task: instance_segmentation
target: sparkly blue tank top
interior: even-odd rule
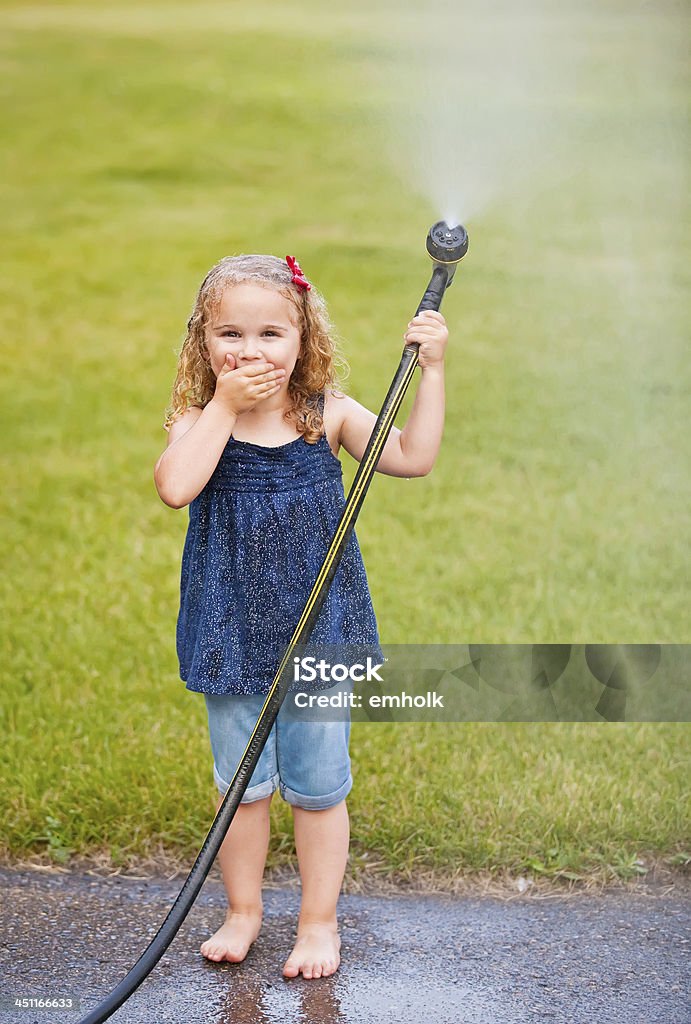
[[[211,477],[189,508],[189,522],[182,556],[179,615],[175,634],[181,677],[188,690],[213,694],[250,694],[267,692],[317,577],[345,504],[341,465],[323,434],[314,445],[300,438],[274,448],[230,438]],[[353,530],[309,640],[309,646],[346,645],[343,650],[384,661],[362,556]],[[323,411],[323,394],[318,407]]]

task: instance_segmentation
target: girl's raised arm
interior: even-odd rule
[[[403,430],[392,427],[377,465],[377,472],[392,476],[409,478],[427,475],[431,470],[438,454],[443,430],[444,408],[443,372],[438,376],[426,375],[420,379],[414,405]],[[342,398],[344,410],[338,441],[357,462],[361,460],[377,419],[376,415],[349,396]]]
[[[415,343],[419,345],[418,357],[421,374],[414,403],[407,422],[402,430],[392,428],[377,465],[377,471],[389,475],[409,478],[426,475],[431,471],[438,453],[443,432],[445,408],[444,379],[444,352],[449,336],[443,316],[438,311],[425,311],[410,322],[404,337],[406,344]],[[349,397],[345,397],[339,437],[339,442],[357,461],[361,460],[377,419],[376,415]]]

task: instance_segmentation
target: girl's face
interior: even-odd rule
[[[237,368],[259,362],[270,362],[287,372],[282,385],[286,388],[300,352],[300,333],[297,323],[297,313],[291,302],[275,289],[257,284],[246,282],[226,289],[215,315],[206,327],[206,343],[213,372],[216,377],[226,362],[226,353],[234,355]]]

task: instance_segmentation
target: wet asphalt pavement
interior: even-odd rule
[[[484,897],[342,896],[339,912],[342,940],[342,966],[332,978],[283,980],[281,970],[292,946],[299,899],[298,889],[264,889],[265,917],[262,932],[243,964],[211,963],[200,954],[199,945],[221,924],[226,907],[222,884],[211,873],[181,929],[155,970],[111,1020],[117,1024],[360,1024],[535,1024],[691,1024],[689,966],[691,898],[675,889],[666,895],[611,894],[538,897],[528,895],[509,900]],[[0,1021],[4,1024],[74,1023],[120,981],[158,930],[185,878],[169,881],[0,869]],[[14,999],[42,998],[79,1000],[78,1009],[15,1008]]]

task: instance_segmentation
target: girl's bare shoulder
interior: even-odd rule
[[[199,418],[203,411],[202,407],[193,405],[187,409],[168,426],[163,425],[168,434],[168,447],[186,433],[194,424]]]

